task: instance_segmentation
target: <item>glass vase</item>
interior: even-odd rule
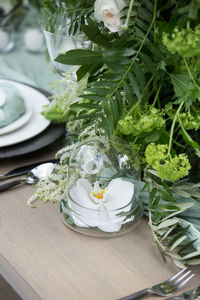
[[[64,224],[74,231],[91,236],[100,237],[109,237],[118,236],[128,232],[135,227],[138,223],[143,213],[143,209],[138,188],[140,179],[140,165],[138,157],[130,148],[118,139],[114,138],[111,141],[104,138],[99,139],[98,138],[89,139],[78,145],[71,154],[68,173],[68,184],[65,195],[60,203],[59,214]]]

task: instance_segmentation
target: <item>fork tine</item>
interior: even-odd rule
[[[174,284],[176,284],[183,280],[183,279],[191,273],[191,270],[190,270],[184,274],[175,281]]]
[[[171,294],[176,291],[182,287],[191,279],[195,276],[195,274],[191,274],[191,270],[188,270],[185,274],[185,271],[188,269],[186,268],[183,269],[168,280],[162,283],[161,287],[165,289],[166,292]]]
[[[192,275],[190,270],[188,271],[184,274],[184,272],[188,269],[186,268],[185,268],[179,272],[169,279],[159,284],[155,285],[150,288],[145,288],[147,289],[142,290],[119,299],[117,300],[131,300],[140,298],[148,294],[155,294],[161,296],[170,296],[175,292],[182,287],[187,284],[188,281],[192,279],[195,275],[194,272]],[[179,275],[183,274],[182,275],[182,276]],[[180,278],[177,277],[181,276],[180,277]]]
[[[167,283],[165,289],[167,288],[168,293],[172,294],[173,293],[187,284],[187,282],[189,282],[195,275],[196,274],[191,274],[191,271],[189,271],[183,275],[178,279],[174,282],[170,280],[170,282],[167,282],[171,284],[168,286],[167,287]],[[188,277],[186,276],[191,275]],[[185,279],[183,282],[184,277]],[[176,277],[177,279],[177,276]]]
[[[181,283],[177,286],[176,290],[180,289],[181,288],[187,284],[187,282],[189,282],[195,275],[196,274],[192,274]]]
[[[166,281],[169,282],[170,282],[177,278],[177,277],[183,273],[187,270],[187,267],[186,267],[180,271],[168,280]]]

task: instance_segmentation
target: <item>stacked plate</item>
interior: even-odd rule
[[[5,158],[17,156],[32,152],[42,148],[52,143],[64,135],[65,131],[65,124],[50,124],[52,123],[41,115],[42,107],[45,105],[49,104],[49,99],[46,97],[51,96],[46,92],[41,90],[33,87],[29,85],[23,84],[15,81],[0,79],[1,86],[10,84],[16,88],[20,93],[24,101],[25,107],[25,112],[18,118],[10,124],[0,128],[0,159]]]

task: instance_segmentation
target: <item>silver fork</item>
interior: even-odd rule
[[[191,272],[191,270],[187,271],[187,268],[184,268],[174,276],[167,280],[150,288],[144,289],[135,293],[129,295],[119,299],[117,300],[134,300],[142,297],[148,294],[155,294],[161,296],[169,296],[173,294],[176,291],[181,288],[189,282],[189,281],[196,275]]]

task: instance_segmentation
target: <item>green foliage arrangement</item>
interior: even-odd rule
[[[63,31],[67,25],[68,30],[67,34],[74,35],[81,32],[94,44],[92,50],[76,49],[59,55],[55,60],[59,63],[78,66],[77,79],[79,83],[86,78],[85,87],[76,97],[77,101],[68,102],[68,97],[61,96],[59,102],[68,103],[60,113],[66,117],[67,126],[69,120],[76,124],[74,131],[82,138],[93,134],[106,136],[111,139],[114,134],[122,139],[137,151],[141,159],[143,178],[145,182],[144,191],[148,191],[145,197],[146,213],[149,217],[149,221],[155,241],[163,256],[170,255],[176,264],[181,267],[185,264],[200,264],[200,245],[195,241],[199,239],[200,229],[200,220],[197,212],[195,216],[192,205],[198,213],[200,198],[200,132],[200,29],[199,25],[200,15],[200,0],[178,0],[154,1],[146,0],[106,1],[102,0],[62,1],[44,0],[44,20],[46,30],[53,32]],[[64,149],[61,155],[61,164],[67,161],[68,149]],[[106,2],[110,3],[102,13],[102,20],[99,16]],[[118,11],[109,10],[109,5],[115,7]]]

